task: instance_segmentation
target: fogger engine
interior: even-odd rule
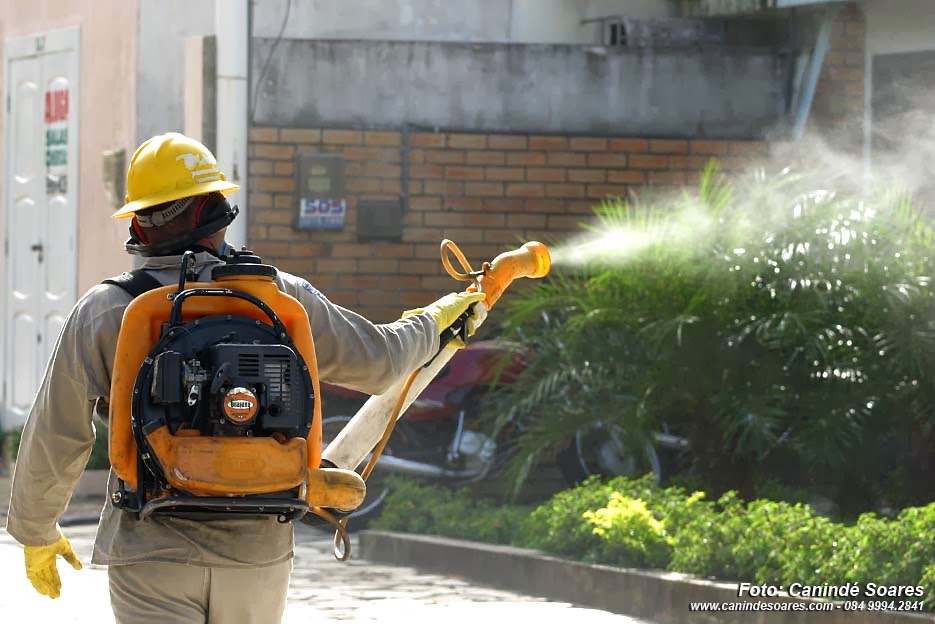
[[[215,332],[210,330],[210,324],[197,334],[178,333],[154,359],[150,384],[143,380],[143,386],[149,386],[149,391],[141,393],[138,412],[143,422],[166,421],[173,435],[186,431],[197,432],[205,436],[281,436],[285,438],[304,437],[308,434],[313,406],[311,380],[299,355],[288,346],[262,343],[273,339],[265,329],[269,326],[258,326],[249,318],[245,323],[231,319]],[[244,325],[236,332],[229,332],[232,321]],[[216,342],[218,331],[225,334]]]
[[[356,475],[320,471],[321,422],[315,353],[307,315],[300,303],[279,290],[275,282],[276,270],[247,251],[235,252],[225,264],[213,268],[211,283],[188,282],[189,253],[183,261],[178,288],[164,286],[139,295],[127,308],[118,341],[111,392],[110,459],[119,483],[111,498],[114,505],[143,516],[158,512],[200,511],[278,515],[281,521],[300,517],[322,500],[353,506],[365,487]]]

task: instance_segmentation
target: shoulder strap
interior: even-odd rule
[[[134,299],[151,290],[161,287],[162,285],[157,279],[147,272],[141,269],[137,269],[129,272],[125,272],[120,275],[104,280],[101,284],[109,284],[117,286],[121,288],[131,295]]]

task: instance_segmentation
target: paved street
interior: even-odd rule
[[[373,564],[356,558],[344,565],[331,558],[331,538],[303,528],[297,536],[296,560],[284,622],[288,624],[310,623],[375,624],[451,624],[504,623],[574,621],[590,624],[650,624],[601,611],[575,608],[569,605],[473,585],[454,578],[419,573],[412,569]],[[5,532],[0,531],[0,613],[4,624],[16,622],[55,622],[59,624],[99,624],[113,621],[108,602],[106,569],[88,566],[95,527],[82,526],[65,529],[79,556],[86,563],[84,571],[75,571],[62,561],[58,566],[63,578],[62,597],[54,601],[37,594],[23,575],[22,550]]]

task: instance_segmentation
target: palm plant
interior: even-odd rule
[[[935,486],[913,481],[935,457],[931,447],[935,417],[935,292],[931,281],[933,229],[903,198],[884,195],[872,203],[850,195],[815,190],[815,180],[787,173],[730,183],[709,166],[696,193],[663,203],[608,202],[597,210],[597,224],[588,235],[603,240],[602,253],[571,267],[574,246],[559,247],[555,255],[559,266],[550,282],[526,290],[511,303],[509,328],[536,346],[528,368],[509,392],[495,395],[501,422],[525,422],[512,472],[520,482],[536,462],[580,431],[618,431],[634,449],[653,441],[653,433],[665,425],[688,436],[693,451],[690,471],[714,490],[736,489],[754,496],[759,480],[776,479],[830,494],[849,512],[882,503],[901,504],[932,499]],[[892,487],[901,474],[905,488]]]

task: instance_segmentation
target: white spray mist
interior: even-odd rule
[[[864,151],[852,143],[842,149],[840,139],[831,142],[814,133],[794,142],[771,140],[771,156],[740,176],[730,175],[736,180],[762,178],[765,171],[770,178],[787,173],[790,169],[807,173],[825,188],[868,194],[876,199],[895,192],[912,197],[916,206],[924,212],[935,214],[927,205],[931,204],[935,186],[935,117],[917,103],[921,100],[935,101],[935,90],[914,87],[916,108],[891,119],[874,121],[873,137],[899,149],[873,151],[872,167],[868,168]],[[651,191],[653,209],[670,215],[668,219],[657,219],[658,223],[625,225],[589,232],[572,238],[551,249],[555,266],[578,267],[594,262],[623,265],[658,243],[689,245],[710,241],[714,219],[690,195],[674,193],[666,195]],[[789,208],[798,204],[799,198],[789,194],[782,185],[770,186],[771,197],[756,196],[753,187],[742,184],[735,185],[734,205],[746,205],[751,224],[768,218],[775,223],[798,216]],[[839,122],[840,134],[854,136],[855,120]],[[739,232],[745,224],[730,223],[723,226]],[[801,191],[794,184],[789,193]]]
[[[620,225],[583,234],[550,249],[554,266],[571,267],[581,267],[595,262],[619,266],[631,261],[649,248],[659,244],[681,247],[691,245],[706,238],[715,224],[714,219],[699,208],[686,206],[686,199],[683,195],[677,201],[679,208],[670,210],[653,223],[633,226]]]

